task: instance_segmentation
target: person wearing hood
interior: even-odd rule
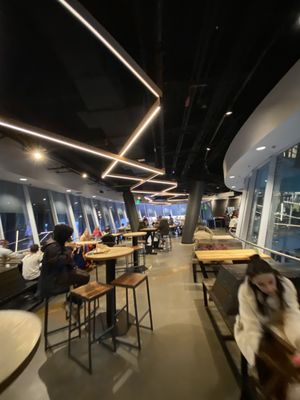
[[[65,243],[70,240],[73,230],[70,226],[63,224],[59,224],[54,227],[53,235],[53,239],[50,239],[42,248],[43,256],[39,286],[40,294],[42,298],[68,291],[71,285],[80,286],[89,282],[89,275],[77,270],[73,262],[72,255],[72,249],[65,246]]]

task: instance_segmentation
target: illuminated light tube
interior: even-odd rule
[[[160,170],[156,168],[147,166],[143,164],[133,161],[121,156],[103,150],[95,149],[91,146],[82,146],[81,143],[70,139],[68,141],[61,139],[61,136],[56,134],[51,133],[51,136],[45,133],[40,133],[31,129],[26,128],[7,122],[0,118],[0,126],[14,130],[28,135],[59,144],[63,145],[67,147],[91,154],[108,159],[117,161],[133,167],[151,172],[160,175],[164,175],[164,170]]]
[[[152,175],[146,179],[141,179],[139,183],[136,184],[131,187],[130,186],[130,190],[136,189],[138,187],[147,182],[151,182],[150,181],[152,182],[152,179],[156,177],[157,175],[158,174],[154,174]]]
[[[159,100],[157,100],[153,105],[140,123],[137,127],[132,133],[130,137],[123,147],[122,148],[119,154],[120,156],[124,156],[127,151],[131,148],[134,143],[159,112],[161,108],[159,104]],[[103,173],[102,175],[102,179],[104,179],[113,169],[116,165],[118,161],[114,161]]]
[[[123,175],[114,174],[110,174],[105,177],[111,178],[127,180],[137,181],[140,182],[141,180],[141,178],[139,178]]]
[[[151,194],[155,194],[155,195],[164,197],[167,196],[171,196],[175,195],[180,196],[185,196],[188,194],[184,193],[180,193],[160,192],[137,190],[133,190],[130,192],[134,193]]]
[[[115,55],[124,66],[141,82],[155,97],[159,98],[161,95],[160,91],[153,82],[152,83],[149,77],[150,85],[132,64],[134,63],[139,68],[137,64],[131,59],[131,64],[127,61],[116,47],[120,47],[117,42],[113,39],[109,33],[105,31],[102,26],[101,29],[105,34],[106,38],[85,18],[74,8],[80,9],[79,8],[83,9],[79,3],[74,1],[57,0],[64,7],[79,21],[107,48],[109,49],[111,53]],[[92,18],[94,21],[94,18],[89,15],[90,19]],[[97,21],[97,25],[100,26],[100,25]],[[85,13],[88,12],[84,9]],[[70,4],[72,2],[73,6]],[[128,59],[130,57],[127,55]]]

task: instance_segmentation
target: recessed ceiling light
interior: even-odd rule
[[[232,175],[228,177],[231,179],[234,179],[235,177],[236,176]]]
[[[46,198],[43,198],[43,201],[46,201]]]
[[[38,150],[34,150],[32,153],[32,156],[34,160],[39,161],[43,160],[44,158],[44,156],[42,152]]]
[[[137,159],[138,162],[144,162],[147,160],[144,158],[140,158],[142,159]]]
[[[94,196],[93,194],[92,198],[96,198],[95,194]]]
[[[267,148],[265,147],[267,146],[261,146],[256,148],[257,151],[261,151]]]
[[[232,189],[235,189],[237,187],[235,186],[231,186]]]
[[[83,173],[82,175],[82,179],[83,177],[84,179],[88,177],[89,176],[85,173]]]
[[[234,112],[230,111],[227,111],[225,114],[225,116],[228,116],[232,114]]]
[[[212,149],[208,147],[207,146],[206,151],[210,151]]]
[[[19,178],[20,181],[27,181],[27,178]]]
[[[66,192],[71,192],[71,189],[67,189]]]

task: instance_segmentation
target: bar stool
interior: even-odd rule
[[[68,349],[68,356],[89,372],[91,375],[92,371],[92,361],[91,348],[92,344],[98,341],[105,345],[115,352],[116,350],[116,346],[114,330],[115,325],[114,304],[113,304],[111,317],[112,325],[105,328],[101,313],[99,315],[103,331],[100,336],[96,338],[95,332],[97,303],[101,297],[115,291],[115,288],[111,285],[100,283],[95,281],[72,290],[70,293],[71,300],[77,299],[83,302],[84,308],[84,319],[82,323],[79,319],[78,325],[79,329],[83,326],[85,326],[88,332],[88,368],[71,354],[71,350],[72,332],[78,328],[73,328],[70,319],[69,320]],[[108,339],[107,334],[111,332],[112,342],[112,348],[102,341]],[[114,292],[112,298],[113,302],[115,297]],[[71,308],[70,313],[72,313],[72,301],[71,302]],[[93,329],[91,323],[93,320]],[[91,307],[93,302],[93,310]]]
[[[133,325],[136,325],[136,331],[137,335],[138,345],[131,344],[126,341],[119,338],[116,340],[119,342],[127,345],[134,348],[141,349],[140,331],[140,327],[143,328],[153,330],[152,312],[151,308],[150,293],[149,289],[148,276],[144,274],[138,273],[125,273],[110,283],[116,287],[126,288],[126,304],[118,313],[126,309],[127,319],[127,323],[129,327],[129,307],[128,290],[132,288],[133,294],[133,298],[135,314],[134,319]],[[144,282],[146,283],[147,294],[148,304],[148,308],[141,318],[138,317],[138,313],[136,291],[137,287]],[[146,326],[140,324],[147,314],[149,314],[150,326]]]
[[[162,245],[164,251],[171,251],[172,249],[172,241],[171,234],[169,233],[167,234],[165,234],[161,235]]]
[[[70,322],[72,326],[76,326],[76,320],[72,325],[72,316],[70,311],[69,315],[66,311],[65,318],[67,320],[69,320],[69,324],[60,327],[49,331],[49,307],[50,299],[56,296],[61,294],[65,294],[65,303],[67,303],[69,290],[64,290],[64,291],[45,297],[44,302],[45,311],[44,314],[44,347],[45,351],[49,350],[55,347],[68,342],[68,339],[61,340],[50,345],[48,339],[49,335],[56,334],[67,329],[68,329]],[[76,306],[77,307],[76,314],[78,320],[80,311],[80,306],[78,303]],[[78,329],[78,336],[74,337],[74,339],[80,336],[80,329]]]

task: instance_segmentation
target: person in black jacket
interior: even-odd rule
[[[89,274],[76,270],[72,257],[72,249],[65,246],[65,244],[71,237],[73,230],[70,226],[63,224],[54,226],[53,239],[51,239],[41,248],[44,254],[42,262],[41,272],[39,284],[39,290],[42,298],[61,293],[68,292],[71,285],[80,286],[89,282]]]

